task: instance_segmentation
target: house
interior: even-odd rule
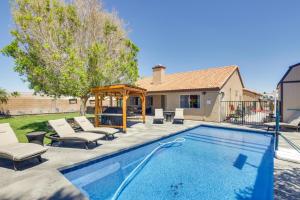
[[[162,108],[165,110],[175,110],[175,108],[184,108],[184,114],[186,119],[190,119],[219,122],[219,121],[223,120],[221,114],[221,101],[243,101],[243,90],[244,86],[238,66],[228,66],[197,70],[193,71],[176,73],[170,74],[166,74],[166,66],[158,65],[153,68],[153,75],[142,79],[137,82],[137,86],[147,89],[147,106],[152,112],[156,108]]]
[[[255,91],[245,88],[243,88],[243,101],[260,101],[263,95]]]
[[[297,117],[300,116],[300,63],[295,64],[289,67],[289,68],[280,81],[277,86],[279,97],[279,99],[281,103],[281,111],[282,121],[287,122],[288,122]]]

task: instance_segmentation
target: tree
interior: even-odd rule
[[[15,59],[15,69],[36,93],[40,93],[55,97],[66,96],[79,97],[81,100],[81,114],[84,114],[86,107],[86,103],[90,95],[90,88],[96,86],[101,86],[120,83],[134,84],[138,77],[137,57],[138,49],[136,45],[128,39],[127,34],[122,21],[115,13],[109,13],[104,10],[100,2],[96,0],[76,0],[72,1],[68,0],[14,0],[11,5],[13,18],[15,23],[15,27],[11,32],[13,40],[9,45],[2,49],[2,53]]]
[[[2,104],[6,104],[10,96],[17,97],[15,96],[19,96],[19,93],[17,92],[8,93],[5,89],[1,88],[0,89],[0,103]]]

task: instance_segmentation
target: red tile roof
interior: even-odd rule
[[[183,72],[171,74],[166,74],[162,83],[154,85],[153,83],[152,76],[140,79],[137,83],[137,86],[147,89],[148,92],[172,91],[196,90],[217,90],[221,89],[226,82],[236,70],[239,72],[238,66],[233,65],[231,66],[217,67],[186,72]]]

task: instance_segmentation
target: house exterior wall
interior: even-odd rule
[[[185,119],[189,119],[206,121],[210,121],[219,122],[219,92],[217,91],[206,91],[203,93],[205,91],[192,91],[190,92],[179,92],[151,93],[147,94],[153,96],[153,105],[152,109],[158,108],[162,108],[161,101],[161,95],[165,95],[166,102],[165,103],[165,110],[175,110],[176,108],[180,108],[180,96],[183,95],[199,95],[200,97],[200,108],[184,108],[184,113]]]
[[[243,101],[243,86],[239,75],[237,71],[235,71],[225,84],[221,90],[224,94],[224,95],[221,100],[224,101]]]
[[[280,98],[283,103],[282,104],[282,110],[283,120],[284,122],[288,122],[299,116],[300,116],[300,66],[299,66],[292,68],[283,81],[282,86],[284,87],[279,86],[279,90]],[[291,82],[286,82],[288,81],[293,81]],[[282,92],[282,97],[281,95]]]

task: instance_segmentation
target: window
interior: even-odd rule
[[[180,98],[180,107],[183,108],[189,108],[189,95],[181,95]]]
[[[181,95],[180,98],[180,107],[183,108],[200,108],[200,95]]]
[[[148,107],[154,106],[153,105],[153,96],[147,96],[146,100],[147,106]]]

